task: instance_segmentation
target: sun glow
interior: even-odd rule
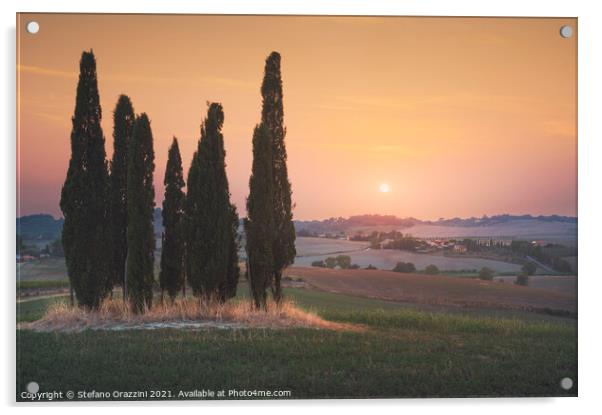
[[[390,186],[386,183],[381,183],[379,187],[379,191],[382,193],[388,193],[390,190]]]

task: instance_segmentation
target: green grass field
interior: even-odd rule
[[[18,302],[16,305],[16,310],[17,322],[31,322],[40,319],[44,314],[48,307],[58,301],[67,302],[68,300],[68,296],[54,296],[49,298],[33,299],[22,302]]]
[[[287,289],[286,294],[294,298],[300,306],[315,310],[325,319],[366,325],[365,332],[343,332],[309,329],[266,330],[262,329],[193,331],[175,330],[86,331],[77,333],[37,333],[25,330],[18,331],[17,387],[18,395],[29,381],[39,382],[41,392],[52,390],[136,391],[165,390],[177,397],[179,391],[210,389],[216,391],[243,390],[291,390],[291,398],[432,397],[480,396],[576,396],[577,384],[569,391],[563,391],[558,384],[563,377],[577,378],[577,356],[576,325],[565,322],[533,321],[518,318],[480,317],[475,315],[426,312],[399,306],[395,303],[299,289]],[[19,303],[18,315],[21,321],[31,321],[40,317],[48,305],[55,301],[66,301],[66,296]],[[245,297],[246,287],[241,285],[240,294]]]
[[[17,291],[17,297],[25,297],[31,293],[34,295],[40,295],[37,293],[51,290],[64,290],[69,288],[69,282],[66,278],[61,280],[26,280],[18,281],[16,289]]]

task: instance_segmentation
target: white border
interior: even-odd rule
[[[204,402],[169,402],[146,404],[143,411],[153,413],[165,412],[167,406],[180,406],[176,411],[232,412],[306,414],[318,410],[339,410],[354,414],[374,411],[395,413],[420,411],[429,413],[500,414],[544,411],[548,414],[589,413],[600,407],[599,389],[601,372],[599,356],[602,352],[599,299],[602,294],[602,273],[595,263],[601,242],[599,233],[602,210],[602,186],[597,178],[602,178],[601,78],[602,70],[602,15],[597,0],[536,1],[514,0],[496,1],[460,0],[412,1],[390,0],[290,0],[222,1],[210,0],[128,1],[111,0],[93,1],[6,1],[0,2],[3,40],[0,66],[2,87],[0,125],[4,132],[0,144],[3,202],[0,206],[4,226],[0,252],[3,267],[2,284],[3,307],[2,376],[0,386],[0,402],[14,410],[15,384],[14,365],[15,315],[14,301],[15,167],[15,16],[16,11],[27,12],[203,13],[248,14],[305,14],[483,16],[516,16],[579,17],[579,274],[579,398],[521,399],[367,400],[340,401]],[[100,413],[120,407],[143,406],[139,404],[100,403],[84,407],[61,404],[45,405],[42,409],[30,404],[21,410],[62,414],[66,411]]]

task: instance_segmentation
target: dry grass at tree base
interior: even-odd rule
[[[273,302],[268,303],[267,311],[255,309],[250,301],[243,301],[222,303],[214,302],[205,302],[198,299],[189,299],[178,299],[173,303],[167,302],[155,305],[141,314],[134,314],[127,303],[117,299],[106,299],[97,311],[89,311],[60,302],[51,306],[40,320],[21,324],[19,328],[45,332],[52,331],[79,331],[88,329],[99,330],[145,329],[162,328],[222,328],[226,329],[241,328],[311,328],[335,330],[361,330],[358,326],[327,321],[315,314],[301,309],[288,299],[278,305]]]

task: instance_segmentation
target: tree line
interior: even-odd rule
[[[153,223],[155,193],[153,181],[155,158],[151,121],[146,113],[136,114],[131,99],[124,94],[119,97],[113,113],[113,155],[109,162],[106,156],[95,57],[92,51],[83,51],[81,58],[71,136],[71,156],[61,195],[60,205],[65,219],[62,238],[71,290],[71,302],[88,309],[97,309],[118,285],[122,287],[124,300],[128,301],[134,312],[141,313],[152,306],[155,281],[155,237]],[[207,113],[201,124],[198,143],[185,181],[178,141],[174,136],[169,150],[164,179],[165,190],[162,209],[163,226],[159,279],[162,302],[165,295],[173,302],[180,291],[186,297],[186,285],[190,286],[194,296],[204,300],[224,302],[235,296],[240,274],[238,251],[240,242],[238,233],[239,219],[237,209],[231,201],[226,169],[223,129],[224,111],[221,103],[208,103]],[[277,304],[282,300],[282,272],[295,258],[295,233],[292,218],[291,184],[288,180],[280,54],[273,51],[266,60],[264,78],[261,88],[262,102],[261,119],[253,131],[253,161],[247,203],[247,216],[243,221],[246,238],[246,271],[255,307],[265,309],[269,290]]]

